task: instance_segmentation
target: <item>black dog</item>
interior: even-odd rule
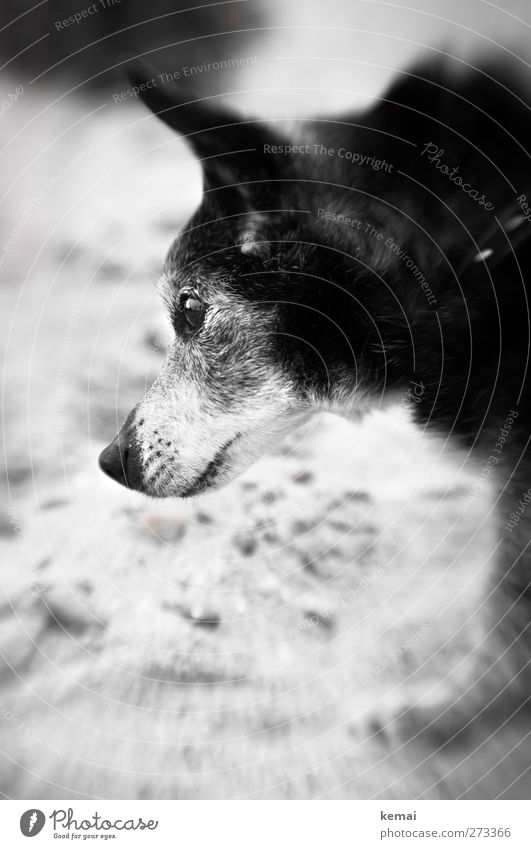
[[[497,484],[500,539],[492,596],[482,627],[489,638],[484,665],[490,669],[481,697],[487,705],[516,680],[530,653],[524,637],[529,620],[531,510],[525,512],[527,490],[531,484],[528,271],[531,255],[531,158],[527,151],[531,112],[522,87],[511,73],[488,67],[454,75],[430,66],[405,73],[368,113],[302,121],[295,136],[256,119],[241,119],[217,100],[195,100],[161,84],[149,86],[142,72],[131,80],[150,109],[188,140],[203,165],[204,191],[201,206],[171,249],[163,274],[164,294],[175,329],[175,341],[160,375],[101,458],[102,468],[119,482],[154,496],[190,496],[234,478],[274,441],[314,410],[327,409],[351,416],[414,391],[413,413],[418,425],[450,438],[477,458],[478,472]]]

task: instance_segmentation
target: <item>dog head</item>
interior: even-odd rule
[[[286,140],[260,120],[244,121],[220,104],[180,97],[166,85],[146,87],[144,78],[134,80],[144,101],[154,113],[189,141],[203,168],[203,198],[199,209],[171,247],[162,275],[163,296],[174,330],[174,339],[158,378],[129,416],[117,437],[100,455],[102,469],[119,482],[153,496],[189,496],[230,481],[314,410],[334,406],[344,397],[353,398],[360,383],[360,369],[367,342],[367,327],[354,303],[353,293],[342,282],[352,262],[352,254],[346,256],[332,228],[324,237],[315,202],[311,203],[315,180],[308,180],[309,155],[285,155]]]

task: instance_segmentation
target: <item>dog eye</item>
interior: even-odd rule
[[[207,304],[194,294],[183,294],[181,298],[181,309],[189,330],[196,330],[200,328],[204,320]]]

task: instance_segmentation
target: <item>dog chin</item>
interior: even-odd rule
[[[219,489],[231,482],[232,478],[227,477],[227,478],[221,475],[210,481],[200,484],[193,484],[190,486],[185,485],[177,491],[175,493],[175,497],[184,499],[199,496],[213,490]]]
[[[161,482],[153,487],[139,487],[144,494],[156,498],[168,498],[172,497],[184,499],[202,495],[210,491],[219,489],[230,483],[246,470],[249,464],[236,464],[231,460],[224,458],[224,463],[218,463],[214,468],[212,463],[202,472],[198,472],[196,476],[192,476],[187,480],[183,480],[176,476],[175,478],[166,482]]]
[[[149,496],[157,498],[167,498],[171,497],[183,499],[191,498],[205,494],[210,491],[220,489],[227,485],[237,478],[243,470],[225,469],[227,470],[221,470],[215,475],[208,478],[208,480],[194,480],[178,482],[176,481],[166,488],[161,488],[154,492],[146,492]]]
[[[229,482],[221,479],[202,484],[196,484],[191,481],[173,481],[167,484],[157,485],[140,484],[134,487],[137,492],[149,498],[160,500],[161,499],[173,498],[184,499],[203,494],[211,490],[219,488]]]

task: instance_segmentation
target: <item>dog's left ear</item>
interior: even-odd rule
[[[173,83],[163,82],[163,75],[158,74],[147,66],[137,62],[130,69],[128,75],[136,93],[157,117],[185,138],[201,161],[205,183],[209,186],[227,185],[242,179],[265,179],[272,175],[277,157],[268,152],[268,145],[282,143],[281,139],[265,120],[255,119],[243,119],[234,111],[222,103],[218,97],[204,98],[198,97],[188,90],[184,91]]]

